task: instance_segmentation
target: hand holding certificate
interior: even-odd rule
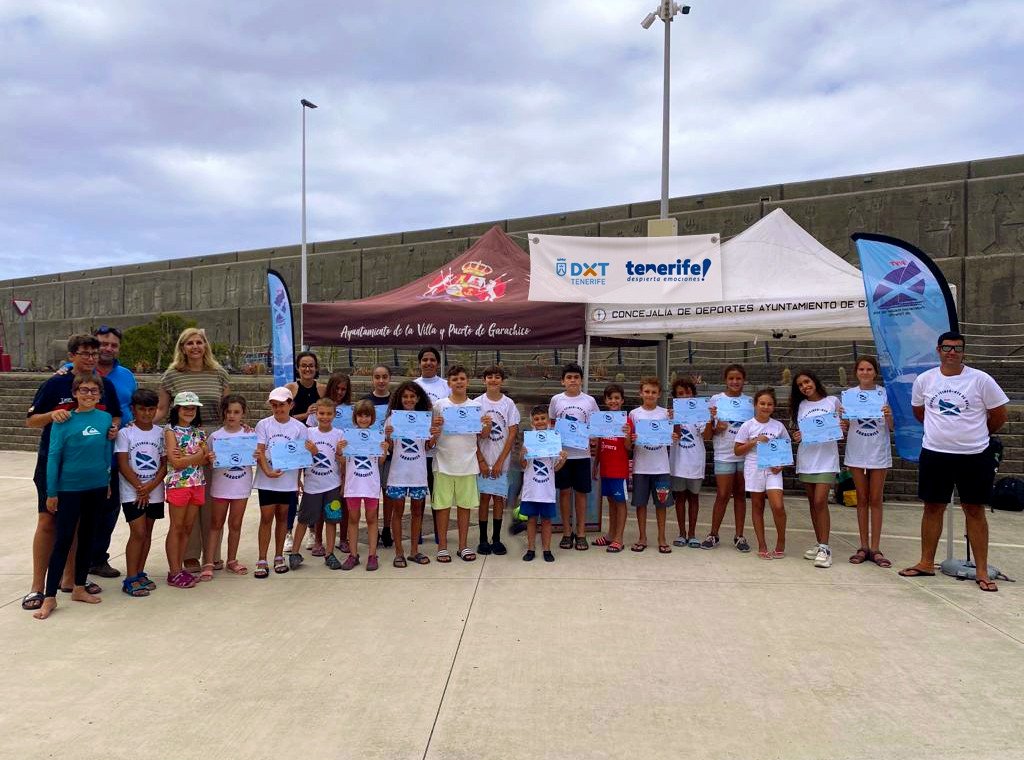
[[[799,422],[799,428],[801,435],[801,443],[822,443],[841,440],[843,438],[838,417],[833,413],[828,413],[805,418]]]
[[[589,428],[589,438],[615,438],[624,436],[623,429],[626,424],[627,414],[623,411],[604,411],[591,414]]]
[[[885,393],[879,389],[866,390],[858,388],[842,391],[841,402],[844,419],[880,419],[884,417],[882,409],[885,402]]]
[[[777,438],[766,442],[758,442],[756,447],[758,468],[766,468],[787,466],[794,463],[791,444],[789,438]]]
[[[270,449],[271,464],[275,470],[286,471],[301,469],[312,466],[312,456],[305,446],[305,441],[292,440],[288,441],[281,441],[272,445]]]
[[[393,437],[398,439],[425,440],[431,438],[430,429],[432,422],[432,413],[428,411],[416,411],[394,410],[391,416],[391,423],[393,430]]]
[[[526,451],[525,459],[546,458],[558,458],[562,450],[562,439],[558,432],[550,430],[533,431],[524,431],[524,439],[523,444]]]
[[[578,421],[561,418],[556,421],[555,429],[561,437],[563,445],[568,448],[589,450],[589,437],[588,426],[584,423]]]
[[[217,468],[227,468],[245,466],[251,466],[255,464],[255,451],[258,443],[256,434],[243,434],[225,438],[213,437],[213,450],[215,454],[215,460],[213,466]]]
[[[670,446],[672,442],[673,422],[669,420],[635,419],[636,436],[636,444],[649,447]]]
[[[691,397],[687,398],[673,398],[673,423],[683,425],[706,425],[710,420],[709,402],[707,398]]]
[[[383,432],[375,428],[358,428],[345,433],[346,446],[343,451],[343,455],[348,458],[359,457],[378,457],[382,455]]]
[[[752,399],[746,396],[734,397],[723,396],[718,399],[716,407],[716,416],[718,420],[728,422],[743,422],[754,417],[754,412]]]
[[[452,406],[444,408],[442,414],[444,421],[441,434],[478,434],[482,431],[481,410],[479,406]]]

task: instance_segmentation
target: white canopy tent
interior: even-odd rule
[[[721,342],[790,338],[806,340],[858,340],[871,338],[861,272],[819,243],[781,209],[775,210],[740,234],[722,244],[723,300],[719,302],[653,306],[641,304],[591,304],[587,309],[586,335],[661,340],[669,338]]]

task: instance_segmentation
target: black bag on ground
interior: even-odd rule
[[[992,509],[1011,511],[1024,511],[1024,479],[1013,477],[1005,477],[999,479],[994,485],[991,503]]]

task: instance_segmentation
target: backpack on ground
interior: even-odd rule
[[[996,482],[992,494],[991,505],[992,509],[1011,511],[1024,511],[1024,480],[1016,477],[1003,477]]]

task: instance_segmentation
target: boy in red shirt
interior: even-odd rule
[[[597,455],[594,460],[593,473],[594,480],[600,475],[602,497],[607,498],[609,505],[609,535],[598,538],[594,543],[598,546],[607,546],[606,552],[617,553],[623,550],[623,536],[627,513],[626,498],[626,486],[629,475],[629,451],[632,447],[632,425],[628,418],[621,437],[599,439]],[[619,384],[609,384],[604,390],[603,395],[608,411],[621,411],[624,401],[624,390]]]

